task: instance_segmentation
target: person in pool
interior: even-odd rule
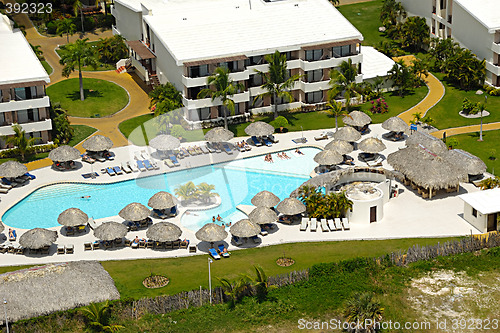
[[[92,197],[89,195],[85,195],[87,196],[81,196],[82,199],[89,199]]]

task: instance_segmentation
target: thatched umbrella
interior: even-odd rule
[[[149,227],[146,233],[147,238],[155,241],[162,242],[174,241],[180,238],[182,232],[180,228],[176,225],[172,223],[168,222],[159,222]]]
[[[447,151],[447,157],[448,161],[465,172],[469,175],[478,175],[482,174],[486,172],[487,168],[486,164],[479,158],[477,156],[473,155],[466,151],[459,149],[453,149]]]
[[[214,223],[207,223],[200,229],[195,234],[196,238],[202,241],[206,241],[211,243],[224,240],[227,236],[228,234],[224,227],[221,226]]]
[[[429,149],[435,153],[442,153],[447,151],[448,149],[445,143],[441,140],[431,135],[422,132],[414,131],[406,140],[406,144],[408,147],[421,145]]]
[[[368,124],[372,121],[370,117],[366,113],[359,111],[353,111],[346,115],[343,119],[344,124],[351,126],[356,126],[361,127]]]
[[[44,247],[49,246],[57,239],[57,231],[54,231],[41,228],[34,228],[22,234],[19,240],[19,244],[25,248],[34,249],[39,249]]]
[[[80,158],[80,152],[75,148],[67,145],[63,145],[56,148],[50,152],[48,157],[53,161],[64,162],[72,161],[77,159]]]
[[[336,151],[340,154],[343,155],[351,153],[353,150],[353,145],[348,142],[347,141],[334,139],[325,146],[325,150],[332,150]]]
[[[84,225],[88,222],[88,215],[79,209],[77,208],[69,208],[64,211],[59,215],[57,220],[59,224],[66,226],[73,227]]]
[[[306,207],[302,202],[295,198],[292,198],[288,197],[290,198],[285,198],[283,201],[278,204],[277,209],[279,212],[285,215],[294,215],[302,213],[306,211]]]
[[[101,240],[109,241],[125,237],[128,231],[128,228],[124,224],[116,222],[106,222],[101,224],[101,225],[94,229],[94,236]]]
[[[13,178],[19,177],[23,175],[28,172],[28,170],[26,166],[16,161],[10,161],[12,160],[4,162],[0,166],[0,177]]]
[[[398,117],[390,117],[382,123],[382,128],[393,132],[407,132],[408,128],[408,126],[405,121]]]
[[[258,193],[251,199],[251,203],[256,206],[259,207],[273,207],[277,205],[280,201],[280,200],[277,196],[270,192],[265,190]]]
[[[278,217],[275,211],[269,208],[265,207],[256,207],[248,216],[249,220],[257,224],[266,224],[273,223],[277,221]]]
[[[358,147],[361,151],[369,153],[378,153],[386,149],[387,148],[383,142],[379,139],[377,138],[371,137],[363,140],[358,144]]]
[[[265,136],[273,134],[275,130],[273,126],[264,122],[258,121],[253,123],[252,123],[245,128],[245,133],[251,136]]]
[[[230,231],[230,232],[233,236],[240,237],[252,237],[258,235],[261,231],[261,227],[257,224],[248,219],[242,219],[231,226]]]
[[[358,140],[361,138],[361,134],[357,130],[350,126],[344,126],[334,133],[333,138],[338,140],[342,140],[350,142],[353,142]]]
[[[82,145],[83,148],[89,151],[98,152],[108,150],[113,146],[113,142],[108,137],[101,135],[94,135],[85,141]]]
[[[155,194],[149,199],[148,204],[151,208],[156,209],[162,210],[165,209],[169,209],[177,205],[177,199],[171,194],[167,192],[163,191],[162,191]]]
[[[150,146],[155,149],[159,150],[164,151],[172,150],[177,148],[181,145],[179,139],[169,135],[162,134],[157,136],[151,140],[149,142],[149,146]]]
[[[334,150],[323,150],[314,156],[314,161],[321,165],[335,165],[340,163],[343,161],[343,157],[341,154]]]
[[[0,222],[0,232],[3,232],[4,228],[5,229],[4,225]]]
[[[149,209],[145,206],[139,203],[135,202],[129,204],[125,207],[119,212],[119,216],[128,221],[140,221],[146,219],[150,214],[151,213]]]
[[[228,141],[234,137],[234,133],[222,127],[217,127],[208,131],[204,136],[206,141],[213,142],[224,142]]]

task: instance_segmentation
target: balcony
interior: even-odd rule
[[[500,43],[492,43],[491,49],[494,53],[499,54],[500,54]]]
[[[31,122],[20,124],[24,131],[25,130],[27,133],[43,131],[47,131],[52,129],[52,124],[51,119],[47,119],[36,122]],[[14,133],[11,124],[8,125],[0,127],[0,135],[4,136],[7,135],[13,135]]]
[[[4,102],[0,103],[0,112],[6,112],[13,111],[30,109],[46,107],[50,106],[50,101],[48,96],[45,96],[41,98],[22,100],[17,101],[13,100],[8,102]]]

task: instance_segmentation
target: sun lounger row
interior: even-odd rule
[[[209,248],[209,252],[212,257],[217,260],[221,258],[222,255],[224,258],[228,258],[230,255],[230,254],[222,243],[217,246],[217,250],[216,248]]]
[[[57,250],[57,254],[73,254],[74,252],[74,245],[70,244],[68,245],[58,245]]]
[[[243,238],[235,236],[232,236],[232,243],[236,245],[236,246],[240,246],[243,245],[244,242],[247,242],[247,238]],[[258,236],[248,237],[254,244],[259,244],[261,240],[260,239]]]
[[[306,231],[309,224],[310,232],[316,232],[319,226],[323,232],[331,231],[335,231],[350,230],[350,226],[347,218],[341,218],[343,219],[338,218],[330,219],[323,219],[317,220],[319,219],[313,218],[309,219],[303,218],[300,227],[300,231]]]
[[[87,251],[89,250],[106,249],[114,247],[129,247],[137,249],[140,248],[163,249],[187,249],[190,241],[184,241],[178,240],[170,242],[161,242],[150,240],[143,239],[139,240],[121,239],[116,239],[113,241],[101,241],[97,240],[93,242],[88,242],[84,243],[84,250]]]

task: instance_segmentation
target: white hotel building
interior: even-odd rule
[[[116,24],[113,28],[115,34],[119,34],[126,38],[131,52],[131,61],[136,71],[147,83],[158,82],[163,83],[170,82],[182,92],[184,105],[187,109],[186,119],[193,122],[218,118],[221,114],[220,103],[209,98],[197,99],[198,92],[205,87],[207,78],[217,66],[227,66],[231,71],[230,78],[245,85],[244,91],[234,95],[233,99],[236,103],[236,114],[265,112],[271,111],[270,98],[253,103],[254,97],[263,92],[261,78],[254,70],[267,71],[263,56],[278,51],[286,54],[290,75],[301,74],[305,76],[293,87],[294,102],[279,105],[280,110],[322,103],[326,101],[329,77],[329,71],[350,58],[354,64],[362,64],[361,43],[363,39],[361,33],[326,0],[287,0],[266,2],[258,0],[115,0],[112,12],[116,19]],[[372,57],[381,58],[382,65],[370,73],[360,72],[356,79],[359,83],[367,76],[385,75],[394,62],[377,52],[369,52]]]
[[[463,47],[470,49],[480,59],[486,59],[486,82],[496,86],[500,86],[500,0],[400,0],[409,15],[414,15],[425,17],[430,28],[431,36],[435,37],[444,38],[451,37]]]
[[[13,23],[4,15],[0,15],[0,43],[1,47],[0,56],[0,137],[14,134],[12,123],[19,123],[25,131],[27,136],[41,138],[38,143],[45,143],[51,140],[52,125],[49,112],[50,99],[45,93],[45,85],[50,82],[49,76],[35,54],[21,31],[13,28]],[[5,148],[5,141],[0,138],[0,148]]]

